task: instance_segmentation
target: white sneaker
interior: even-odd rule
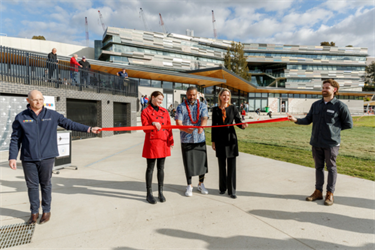
[[[185,196],[190,197],[194,194],[191,192],[193,191],[193,187],[190,185],[188,185],[186,189]]]
[[[200,185],[199,184],[197,190],[198,188],[198,192],[199,191],[203,194],[208,194],[208,192],[203,183]]]

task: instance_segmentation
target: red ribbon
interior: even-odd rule
[[[282,117],[284,118],[279,118],[264,120],[247,122],[243,123],[233,124],[224,125],[206,126],[189,126],[169,125],[163,125],[162,124],[161,129],[176,129],[197,128],[210,128],[223,127],[240,125],[245,124],[257,124],[262,123],[281,122],[290,120],[286,117]],[[120,127],[102,128],[101,131],[127,131],[146,130],[152,130],[156,129],[155,126],[135,126],[133,127]]]

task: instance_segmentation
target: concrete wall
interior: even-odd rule
[[[31,39],[24,38],[8,37],[0,36],[0,45],[3,46],[19,49],[32,51],[44,53],[50,53],[53,47],[57,49],[57,55],[67,56],[71,56],[74,54],[78,54],[79,57],[85,56],[89,59],[95,59],[94,52],[94,48],[76,45],[50,41]]]

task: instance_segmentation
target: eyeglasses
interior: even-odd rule
[[[42,99],[29,99],[33,102],[44,102],[45,99],[44,98]]]

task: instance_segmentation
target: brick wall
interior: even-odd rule
[[[97,101],[98,113],[98,126],[105,127],[113,127],[113,102],[128,103],[130,104],[130,109],[128,113],[128,121],[131,121],[126,126],[137,126],[136,116],[137,98],[133,97],[129,97],[104,93],[97,93],[90,89],[81,91],[40,86],[29,85],[0,81],[0,93],[3,94],[27,95],[32,90],[36,89],[42,92],[46,96],[55,96],[56,111],[64,115],[66,115],[67,102],[65,101],[68,99],[93,100]],[[112,136],[114,132],[102,132],[100,137]],[[59,101],[57,101],[57,97],[59,97]]]

